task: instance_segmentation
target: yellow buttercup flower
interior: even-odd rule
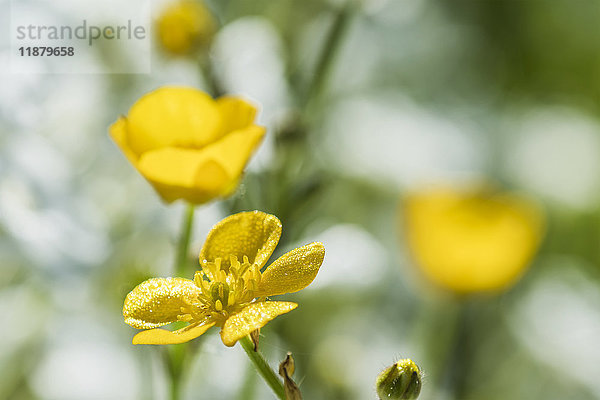
[[[159,42],[166,51],[175,55],[183,55],[192,54],[197,50],[209,44],[213,37],[216,30],[216,24],[212,14],[201,1],[185,0],[172,3],[161,13],[157,21],[157,30]]]
[[[514,283],[521,275],[531,260],[541,242],[543,227],[543,216],[539,208],[529,200],[511,193],[492,193],[480,187],[463,190],[448,188],[436,188],[411,194],[404,201],[404,213],[408,244],[416,263],[432,281],[451,290],[462,293],[501,290]]]
[[[221,339],[226,346],[232,346],[240,339],[263,326],[273,318],[297,308],[297,303],[282,301],[268,301],[265,297],[299,291],[311,283],[315,278],[324,258],[324,246],[317,242],[295,249],[281,256],[262,272],[261,270],[277,245],[281,234],[281,223],[275,216],[257,211],[240,213],[227,217],[212,228],[200,253],[200,271],[196,272],[194,280],[179,278],[153,278],[142,283],[129,293],[124,302],[123,313],[126,323],[136,328],[145,329],[133,338],[133,344],[169,344],[184,343],[201,335],[214,325],[221,328]],[[186,327],[173,331],[153,329],[176,321],[184,321],[190,323]]]
[[[254,124],[256,108],[241,98],[235,97],[222,97],[215,100],[200,90],[183,87],[163,87],[141,97],[131,108],[128,115],[120,117],[110,128],[110,134],[129,160],[152,185],[167,204],[181,198],[192,204],[201,204],[215,198],[227,196],[235,190],[245,166],[265,134],[265,128]]]

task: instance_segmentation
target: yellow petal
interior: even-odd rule
[[[237,130],[227,134],[216,142],[202,149],[203,154],[209,159],[214,160],[226,170],[229,177],[237,183],[249,159],[261,142],[265,132],[265,128],[257,125],[251,125],[243,129]]]
[[[110,126],[109,131],[111,136],[115,142],[123,152],[127,158],[133,165],[137,165],[138,156],[130,149],[127,138],[127,119],[124,117],[120,117],[117,121]]]
[[[227,190],[231,184],[231,179],[221,165],[208,157],[206,153],[201,150],[186,149],[169,147],[144,153],[137,164],[140,172],[155,188],[166,202],[170,202],[182,198],[191,203],[198,204],[219,196]]]
[[[308,286],[315,278],[324,259],[325,251],[323,244],[318,242],[314,242],[286,253],[273,262],[263,273],[256,294],[257,297],[268,296],[296,292]]]
[[[202,265],[217,258],[222,258],[222,266],[229,266],[229,259],[232,254],[242,261],[244,255],[248,257],[250,263],[254,263],[262,267],[271,255],[277,244],[281,235],[281,223],[275,216],[258,211],[238,213],[230,216],[217,223],[211,230],[200,253],[200,261]]]
[[[127,137],[130,149],[138,156],[148,151],[167,146],[174,146],[192,148],[200,148],[217,140],[222,133],[221,128],[221,115],[215,101],[207,94],[199,90],[183,87],[163,87],[143,96],[132,106],[127,117]]]
[[[181,313],[181,307],[187,306],[190,303],[196,301],[198,296],[201,292],[199,288],[191,280],[180,278],[153,278],[143,282],[133,289],[126,297],[123,308],[123,315],[127,324],[139,329],[147,329],[162,326],[177,320],[177,316]]]
[[[446,188],[439,188],[416,193],[407,198],[405,204],[405,214],[408,242],[413,256],[417,264],[431,280],[443,287],[459,292],[491,291],[504,288],[515,282],[525,269],[535,253],[541,240],[543,223],[540,210],[530,201],[512,194],[495,194],[483,192],[481,188],[458,189]]]
[[[221,113],[223,123],[221,127],[223,133],[226,133],[245,128],[252,124],[255,118],[257,111],[256,107],[239,97],[225,96],[217,99],[217,105]]]
[[[154,329],[143,331],[134,336],[132,342],[134,345],[141,344],[160,345],[185,343],[202,335],[210,328],[215,325],[215,321],[207,324],[197,326],[190,328],[189,326],[175,331],[170,331],[163,329]]]
[[[239,312],[228,318],[222,328],[221,333],[222,342],[227,346],[233,346],[237,341],[251,332],[262,327],[267,323],[279,315],[289,312],[297,307],[297,303],[274,301],[264,301],[250,304]]]
[[[253,125],[245,129],[232,132],[216,142],[201,149],[189,149],[174,147],[167,147],[146,152],[140,158],[136,167],[155,188],[167,203],[181,198],[193,204],[200,204],[217,197],[223,197],[229,195],[236,187],[245,166],[248,160],[264,135],[264,128]]]

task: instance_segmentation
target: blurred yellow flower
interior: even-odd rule
[[[257,211],[234,214],[224,219],[212,228],[200,253],[200,271],[196,272],[194,280],[179,278],[153,278],[142,283],[129,293],[124,302],[123,313],[126,323],[136,328],[148,330],[138,333],[133,339],[133,344],[169,344],[184,343],[201,335],[214,325],[221,328],[221,339],[226,346],[232,346],[240,339],[263,326],[273,318],[297,308],[297,303],[281,301],[267,301],[265,297],[299,291],[311,283],[315,278],[324,258],[324,246],[317,242],[295,249],[281,256],[261,273],[260,271],[275,249],[281,234],[281,223],[275,216]],[[174,332],[156,328],[176,321],[184,321],[190,324]]]
[[[510,193],[492,193],[481,187],[462,190],[448,188],[436,188],[410,194],[404,201],[404,216],[408,243],[413,256],[417,264],[430,279],[441,286],[460,293],[501,290],[509,286],[519,278],[535,253],[541,240],[544,223],[542,211],[533,203],[526,199]]]
[[[121,116],[110,128],[110,134],[129,160],[152,185],[167,204],[181,198],[192,204],[202,204],[214,198],[227,196],[235,190],[245,166],[264,136],[265,128],[254,124],[256,108],[241,98],[233,97],[222,97],[215,100],[202,91],[184,87],[162,87],[141,97],[131,108],[127,117]]]
[[[157,30],[159,42],[166,51],[175,55],[183,55],[192,54],[197,50],[209,44],[216,30],[216,24],[212,14],[200,0],[183,0],[172,3],[162,12],[157,21]]]

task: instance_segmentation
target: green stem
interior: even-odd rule
[[[327,83],[344,35],[347,30],[355,8],[354,0],[350,0],[336,11],[331,25],[322,44],[312,75],[305,87],[295,87],[297,98],[296,104],[298,109],[297,114],[291,116],[289,121],[276,132],[276,158],[271,178],[274,188],[273,208],[280,219],[287,224],[287,233],[295,231],[290,221],[298,208],[290,205],[301,206],[306,206],[311,195],[320,192],[324,186],[321,181],[322,171],[312,171],[308,177],[298,182],[298,170],[309,168],[313,165],[306,157],[312,153],[307,137],[311,128],[319,119],[322,114],[322,107],[319,107],[319,101]],[[285,235],[281,243],[291,236]],[[308,189],[302,193],[302,188]]]
[[[319,96],[323,88],[324,84],[328,78],[342,38],[346,30],[349,23],[351,14],[354,7],[351,1],[347,5],[340,8],[330,29],[318,59],[312,79],[312,81],[308,88],[305,99],[305,103],[308,103],[310,100]]]
[[[209,54],[204,54],[202,58],[199,60],[200,72],[204,81],[207,86],[206,89],[213,98],[219,97],[225,94],[224,89],[220,83],[215,75],[213,66]]]
[[[181,391],[180,386],[181,388],[181,374],[175,376],[172,375],[170,391],[170,399],[173,400],[177,400],[181,397],[179,396]]]
[[[170,345],[165,349],[165,362],[170,378],[171,383],[170,388],[169,399],[174,400],[180,399],[182,378],[184,366],[186,347],[185,343],[180,345]]]
[[[188,252],[194,216],[194,205],[188,204],[184,216],[181,233],[179,239],[177,250],[175,266],[175,276],[180,277],[186,277],[189,275],[188,266]]]
[[[258,351],[254,351],[254,344],[248,335],[240,340],[241,345],[258,372],[280,400],[286,400],[283,384],[281,380],[268,364],[262,355]]]
[[[461,299],[457,313],[453,340],[450,341],[451,345],[448,355],[443,377],[446,390],[449,399],[460,400],[465,398],[467,387],[467,383],[471,360],[471,330],[472,326],[471,321],[473,304],[469,304],[468,300]]]
[[[166,367],[169,373],[171,383],[170,390],[170,400],[176,400],[180,399],[182,378],[185,367],[188,346],[184,344],[167,346],[165,360]],[[184,215],[181,232],[178,241],[176,257],[174,269],[175,269],[175,276],[180,277],[186,277],[190,275],[189,266],[188,253],[195,210],[194,205],[188,204]]]

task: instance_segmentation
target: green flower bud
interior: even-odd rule
[[[421,373],[419,368],[411,359],[403,359],[382,371],[377,378],[376,383],[376,390],[380,400],[388,399],[397,400],[412,400],[417,399],[420,393],[422,384],[421,377]]]

